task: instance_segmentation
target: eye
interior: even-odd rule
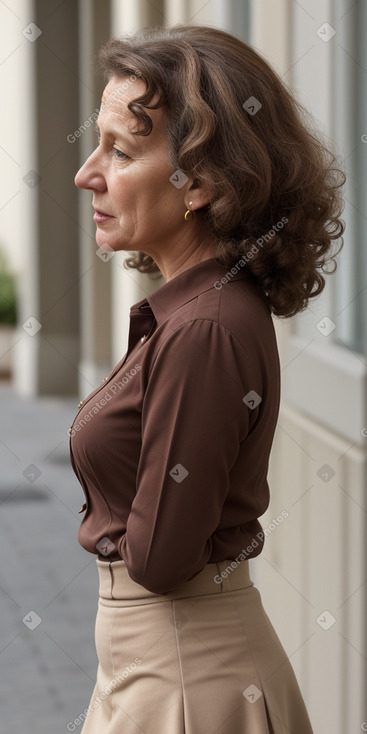
[[[129,156],[118,149],[117,148],[113,148],[116,158],[120,159],[121,160],[128,159],[129,157]]]
[[[115,157],[120,160],[125,160],[129,159],[129,156],[118,149],[114,147],[113,146],[112,150]],[[97,145],[100,146],[101,144],[101,137],[100,133],[96,130],[97,141]]]

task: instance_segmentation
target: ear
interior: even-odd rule
[[[189,178],[186,184],[186,192],[185,199],[192,200],[194,209],[199,209],[205,206],[210,203],[212,197],[212,193],[208,187],[204,185],[200,185],[193,177],[189,177]]]

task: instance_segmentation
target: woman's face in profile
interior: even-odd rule
[[[95,210],[94,218],[97,227],[96,240],[100,248],[108,250],[138,250],[153,255],[171,240],[180,236],[180,229],[184,230],[185,189],[178,188],[169,180],[174,172],[168,157],[170,142],[163,130],[163,108],[148,111],[154,125],[149,136],[133,135],[132,131],[136,129],[138,124],[137,118],[127,108],[128,102],[145,92],[145,84],[140,78],[133,81],[128,78],[113,77],[104,90],[98,119],[99,139],[98,146],[77,173],[75,183],[80,188],[93,191],[92,204]],[[127,89],[123,89],[124,82],[128,83]]]

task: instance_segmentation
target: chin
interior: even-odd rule
[[[107,242],[101,238],[96,238],[96,241],[99,248],[107,252],[115,251],[115,248]]]
[[[95,236],[96,242],[99,248],[108,252],[114,251],[119,248],[115,248],[115,238],[110,236],[109,234],[101,229],[97,226],[96,234]]]
[[[127,234],[120,231],[109,232],[97,226],[95,237],[98,246],[101,250],[105,250],[106,252],[131,251],[131,246],[132,236],[127,236]]]
[[[111,238],[110,242],[106,236],[103,237],[103,233],[98,233],[97,231],[96,240],[97,244],[100,249],[109,252],[116,252],[123,251],[128,252],[132,249],[129,245],[129,243],[121,242],[116,241]]]

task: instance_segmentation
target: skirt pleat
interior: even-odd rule
[[[171,593],[158,595],[149,592],[131,580],[123,561],[110,563],[97,560],[100,576],[100,592],[95,632],[96,649],[99,661],[96,684],[84,718],[82,734],[313,734],[310,722],[294,671],[262,604],[260,593],[249,577],[247,561],[241,562],[224,584],[213,584],[212,578],[232,561],[210,564],[190,582]]]

